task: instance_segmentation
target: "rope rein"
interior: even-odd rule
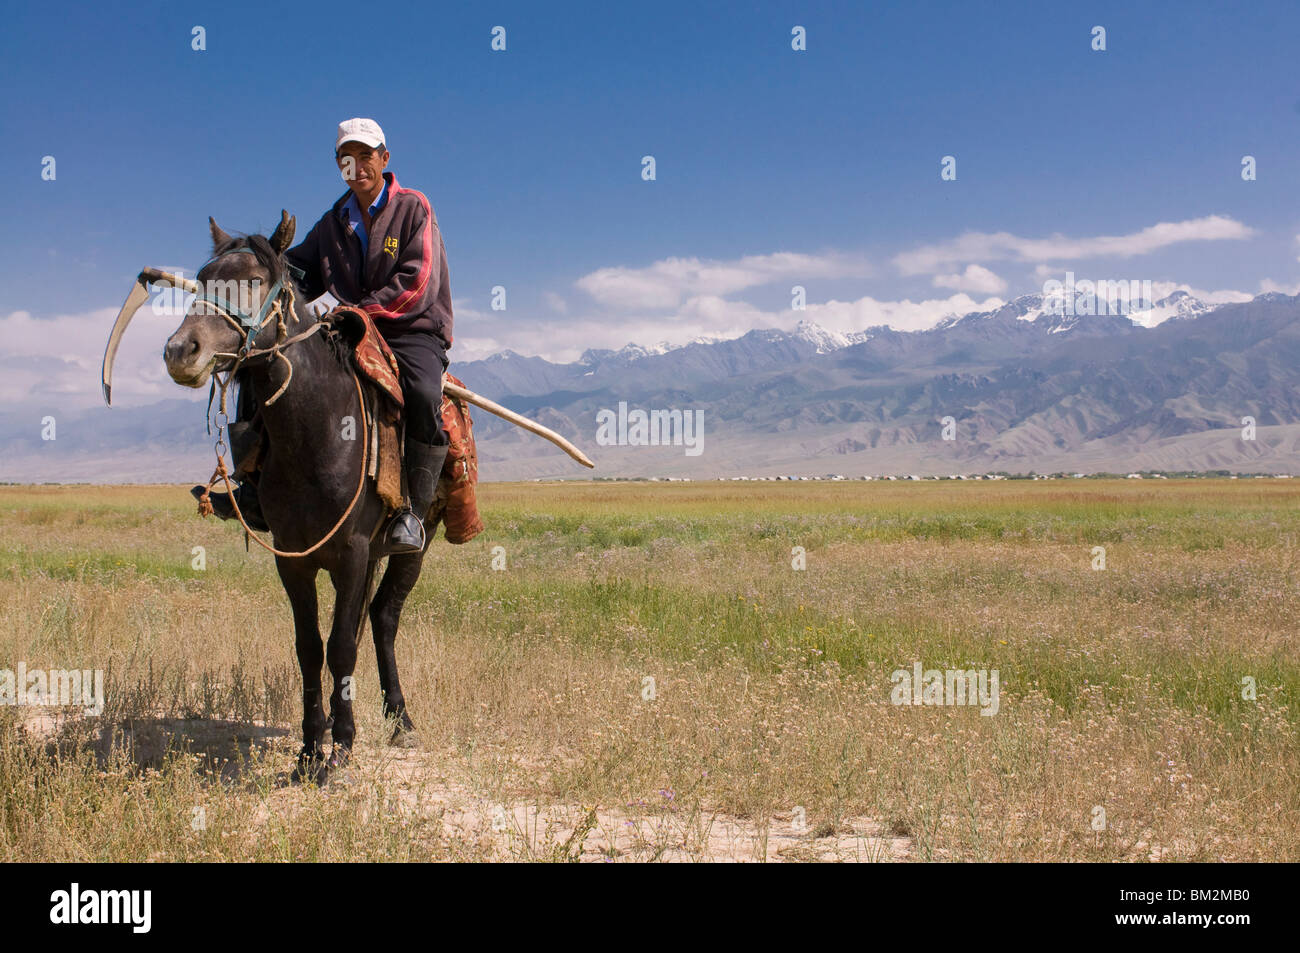
[[[326,535],[309,548],[298,552],[283,551],[266,542],[248,524],[239,508],[224,458],[227,447],[224,434],[229,421],[227,402],[228,389],[240,368],[249,360],[267,355],[283,361],[288,369],[285,381],[262,406],[270,406],[286,392],[293,377],[293,365],[282,350],[306,339],[321,330],[323,325],[318,321],[305,331],[288,338],[285,317],[286,310],[297,321],[293,284],[289,281],[276,297],[266,316],[255,329],[242,323],[221,304],[208,298],[196,303],[208,308],[231,324],[244,338],[244,344],[238,352],[216,352],[213,357],[235,359],[223,381],[214,371],[214,380],[220,381],[220,400],[217,424],[217,438],[214,444],[217,463],[197,506],[202,517],[214,513],[210,496],[212,487],[221,479],[239,521],[249,538],[277,557],[298,558],[310,555],[331,539],[349,518],[364,490],[369,461],[370,423],[360,380],[354,367],[352,375],[360,406],[363,454],[357,488],[347,508]],[[257,349],[252,346],[255,339],[273,319],[277,322],[276,342],[269,347]]]

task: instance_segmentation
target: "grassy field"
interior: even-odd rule
[[[0,858],[27,860],[535,859],[1300,860],[1300,598],[1297,594],[1300,480],[1070,481],[993,483],[491,484],[479,488],[487,532],[465,547],[437,541],[405,613],[397,649],[407,698],[424,740],[414,753],[387,749],[368,632],[358,666],[358,746],[353,770],[323,790],[283,783],[298,743],[300,688],[287,601],[265,552],[246,553],[238,527],[198,519],[186,490],[174,487],[0,487],[0,667],[105,669],[108,707],[99,718],[20,706],[0,706]],[[891,671],[923,667],[999,670],[1002,696],[992,718],[971,707],[891,705]],[[195,546],[205,547],[206,568],[193,569]],[[793,569],[794,547],[803,547],[806,569]]]

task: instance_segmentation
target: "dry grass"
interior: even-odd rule
[[[403,684],[427,747],[412,753],[384,749],[372,648],[364,647],[358,669],[359,748],[351,776],[323,791],[282,785],[298,738],[299,686],[287,603],[265,553],[247,554],[234,527],[196,520],[186,491],[172,487],[0,487],[0,667],[105,668],[109,707],[100,719],[0,706],[0,857],[19,859],[611,859],[1300,860],[1296,551],[1300,528],[1300,484],[1256,480],[877,484],[504,484],[481,488],[487,534],[462,548],[435,542],[429,570],[409,601],[398,645]],[[999,669],[1000,711],[891,706],[889,673],[919,660],[928,668]],[[207,570],[192,570],[193,546],[206,546]],[[791,569],[793,546],[807,549],[807,570]],[[1106,547],[1106,571],[1090,569],[1095,545]],[[1242,677],[1256,679],[1258,699],[1242,699]],[[503,546],[508,569],[491,570],[494,546]],[[1106,810],[1105,830],[1091,828],[1095,807]]]

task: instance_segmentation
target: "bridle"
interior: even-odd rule
[[[264,357],[283,360],[288,370],[285,382],[263,405],[270,406],[286,391],[293,376],[293,365],[283,353],[283,349],[321,330],[320,321],[291,338],[287,338],[286,314],[297,322],[293,281],[301,279],[306,273],[285,261],[284,267],[293,280],[288,281],[281,274],[264,297],[257,313],[252,315],[221,297],[203,292],[202,284],[193,304],[205,306],[232,325],[244,338],[238,352],[215,352],[214,358],[232,358],[234,362],[222,383],[223,403],[225,391],[241,367],[253,360]],[[255,348],[255,341],[273,319],[276,323],[276,341],[271,347]],[[203,267],[230,255],[241,253],[254,253],[249,245],[241,245],[230,249],[211,259]],[[213,377],[214,387],[220,376],[214,370]]]
[[[256,315],[249,313],[220,297],[204,293],[202,285],[191,307],[203,305],[227,321],[242,335],[244,341],[237,352],[215,352],[214,358],[234,358],[234,364],[226,371],[224,379],[213,370],[208,406],[210,416],[212,400],[219,382],[220,400],[217,416],[217,437],[214,447],[217,465],[199,502],[200,515],[208,515],[213,512],[209,491],[219,478],[223,481],[232,506],[247,535],[272,554],[281,557],[306,557],[330,540],[352,513],[364,489],[369,463],[370,423],[366,410],[365,398],[357,372],[352,370],[360,407],[363,452],[359,481],[353,497],[343,514],[325,536],[308,549],[297,552],[282,551],[267,543],[249,527],[238,505],[224,457],[228,447],[224,436],[229,424],[226,394],[238,371],[253,361],[265,358],[282,360],[288,369],[285,381],[270,399],[263,401],[263,406],[270,406],[287,390],[293,375],[293,364],[282,350],[321,330],[323,323],[318,320],[306,330],[287,338],[286,313],[296,322],[294,280],[300,280],[305,273],[285,261],[284,266],[292,280],[279,277],[265,296]],[[274,319],[276,323],[276,341],[270,347],[254,347],[256,339]],[[233,254],[254,251],[248,244],[229,249],[202,266]]]

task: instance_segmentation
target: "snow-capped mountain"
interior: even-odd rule
[[[792,333],[794,337],[813,345],[816,353],[824,354],[868,340],[872,337],[872,332],[868,330],[845,333],[827,329],[811,321],[800,320]]]
[[[630,343],[617,350],[609,349],[586,349],[576,363],[589,366],[601,363],[627,363],[697,344],[711,344],[724,338],[716,335],[705,335],[693,338],[687,342],[676,344],[666,341],[662,341],[655,345],[645,346],[634,343]]]
[[[1162,300],[1155,302],[1153,307],[1147,310],[1135,312],[1129,316],[1134,323],[1147,328],[1154,327],[1169,320],[1187,320],[1196,318],[1214,309],[1215,306],[1202,302],[1185,291],[1177,290]]]
[[[931,333],[980,322],[1013,319],[1057,335],[1082,327],[1081,322],[1089,321],[1088,330],[1103,332],[1108,329],[1138,327],[1150,329],[1170,320],[1194,319],[1214,309],[1214,305],[1204,303],[1184,291],[1179,290],[1141,310],[1131,310],[1121,314],[1108,314],[1105,302],[1070,288],[1054,292],[1022,295],[991,311],[947,316],[927,332],[892,332],[897,333]],[[727,338],[716,335],[703,335],[682,343],[661,342],[651,345],[630,343],[619,349],[590,348],[584,351],[575,363],[586,369],[583,376],[590,376],[598,367],[629,366],[647,359],[698,346],[708,347],[749,337]],[[826,354],[869,341],[885,328],[872,328],[848,332],[829,329],[803,318],[791,332],[768,328],[758,333],[764,340],[793,342],[802,351],[809,347],[814,354]],[[506,360],[531,361],[542,359],[524,357],[508,348],[483,360],[495,364]],[[1108,323],[1108,319],[1126,319],[1116,323]]]
[[[705,374],[734,374],[835,353],[882,338],[903,351],[918,349],[940,352],[973,334],[984,351],[991,347],[999,354],[1027,353],[1049,338],[1122,334],[1151,329],[1169,321],[1193,320],[1215,308],[1180,290],[1151,304],[1143,309],[1120,314],[1107,313],[1106,302],[1068,288],[1054,292],[1024,294],[990,311],[948,316],[929,330],[902,333],[883,326],[848,332],[826,328],[808,319],[799,320],[793,330],[756,329],[738,337],[700,336],[684,343],[628,344],[618,349],[589,348],[573,364],[559,364],[505,350],[472,364],[491,373],[492,389],[511,394],[543,393],[574,377],[599,378],[604,374],[649,373],[654,364],[672,354],[676,369]],[[989,335],[999,338],[1010,335],[1005,344],[992,344]]]
[[[935,327],[942,330],[965,322],[1002,317],[1013,317],[1018,320],[1033,323],[1053,333],[1062,333],[1081,327],[1080,322],[1098,318],[1124,317],[1133,325],[1145,328],[1152,328],[1168,320],[1193,319],[1214,309],[1215,305],[1206,304],[1183,290],[1176,290],[1168,296],[1155,302],[1135,300],[1131,303],[1122,300],[1113,304],[1093,294],[1087,294],[1071,288],[1062,288],[1050,292],[1021,295],[994,311],[948,316]]]
[[[587,367],[627,364],[697,345],[709,346],[728,340],[737,340],[719,335],[702,335],[682,343],[661,342],[648,346],[630,343],[619,349],[589,348],[582,353],[576,363]],[[791,333],[769,328],[765,333],[777,338],[787,338],[811,345],[814,353],[823,354],[869,340],[874,332],[869,330],[846,333],[827,329],[813,322],[802,319]],[[499,353],[519,357],[513,351]]]

